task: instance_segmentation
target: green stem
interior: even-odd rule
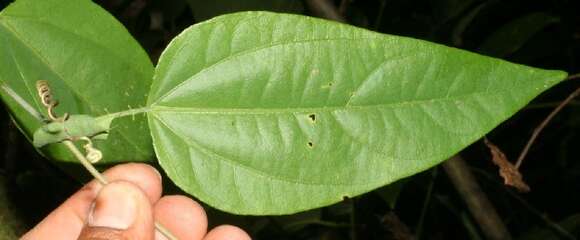
[[[62,141],[69,150],[89,172],[100,184],[104,185],[108,184],[108,182],[105,177],[101,174],[99,172],[90,162],[70,140],[68,140]]]
[[[123,111],[112,113],[100,116],[98,117],[101,118],[117,118],[129,116],[133,116],[138,114],[145,113],[150,111],[150,107],[140,107],[142,108],[130,109]]]
[[[44,121],[43,115],[36,110],[36,108],[31,105],[19,95],[11,88],[5,84],[0,84],[0,89],[17,104],[23,109],[40,122]],[[150,111],[150,107],[140,107],[142,108],[131,109],[99,116],[99,118],[114,118],[112,119],[129,116],[132,116]]]
[[[3,90],[7,96],[9,96],[16,104],[20,105],[22,109],[23,109],[27,112],[33,117],[40,122],[43,122],[43,116],[38,111],[19,95],[12,89],[6,85],[4,84],[0,84],[0,90]]]

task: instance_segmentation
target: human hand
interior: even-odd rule
[[[179,239],[198,240],[241,240],[252,239],[244,231],[234,226],[224,225],[215,228],[207,232],[207,217],[204,210],[199,204],[187,197],[178,195],[161,197],[162,191],[161,176],[151,165],[131,163],[118,165],[108,170],[103,174],[111,182],[104,187],[94,180],[74,194],[36,226],[23,236],[22,239],[42,240],[46,239],[115,240],[133,239],[156,240],[167,239],[154,229],[154,221],[160,223]]]

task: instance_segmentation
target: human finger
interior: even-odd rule
[[[202,206],[198,203],[187,197],[179,195],[173,195],[171,196],[163,196],[154,206],[154,213],[155,219],[169,230],[177,239],[200,240],[204,237],[207,231],[207,226],[208,222],[206,214]],[[168,240],[158,232],[156,234],[156,240]]]
[[[213,229],[207,234],[203,240],[251,240],[251,237],[243,230],[237,227],[229,225],[222,225]]]
[[[135,239],[154,240],[154,221],[152,211],[152,206],[146,194],[137,186],[131,182],[121,181],[115,181],[104,186],[98,194],[94,202],[87,221],[82,230],[78,240],[93,240],[97,239],[118,240]]]
[[[76,239],[80,232],[87,218],[91,204],[102,187],[95,179],[86,185],[70,197],[36,226],[22,237],[23,240],[32,239],[36,240],[51,239]],[[143,190],[151,203],[155,202],[160,198],[162,189],[161,182],[161,177],[157,171],[152,167],[146,164],[130,163],[128,164],[121,164],[111,168],[104,172],[104,176],[110,181],[116,181],[121,180],[131,182]]]

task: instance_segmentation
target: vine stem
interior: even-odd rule
[[[566,79],[567,80],[579,79],[580,77],[580,73],[576,73],[576,74],[569,75]]]
[[[62,141],[69,150],[89,172],[101,185],[105,185],[109,183],[108,182],[105,177],[101,174],[100,173],[80,151],[70,140],[68,140]]]
[[[97,181],[102,185],[108,184],[108,180],[97,170],[83,154],[74,144],[73,142],[69,140],[62,141],[69,150],[79,161]],[[157,231],[158,231],[168,239],[171,240],[178,240],[169,230],[155,220],[155,227]]]
[[[560,112],[561,109],[576,97],[580,94],[580,88],[578,88],[573,92],[553,110],[534,130],[532,134],[524,148],[519,156],[515,165],[515,168],[518,169],[521,165],[529,150],[536,139],[540,133],[552,119],[556,115]]]

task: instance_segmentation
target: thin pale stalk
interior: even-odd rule
[[[564,106],[565,106],[576,97],[580,94],[580,88],[578,88],[572,93],[553,110],[534,130],[531,136],[526,145],[519,156],[517,161],[515,165],[516,168],[519,168],[531,147],[534,142],[539,135],[540,133],[547,125],[552,119],[555,116],[559,113]]]

